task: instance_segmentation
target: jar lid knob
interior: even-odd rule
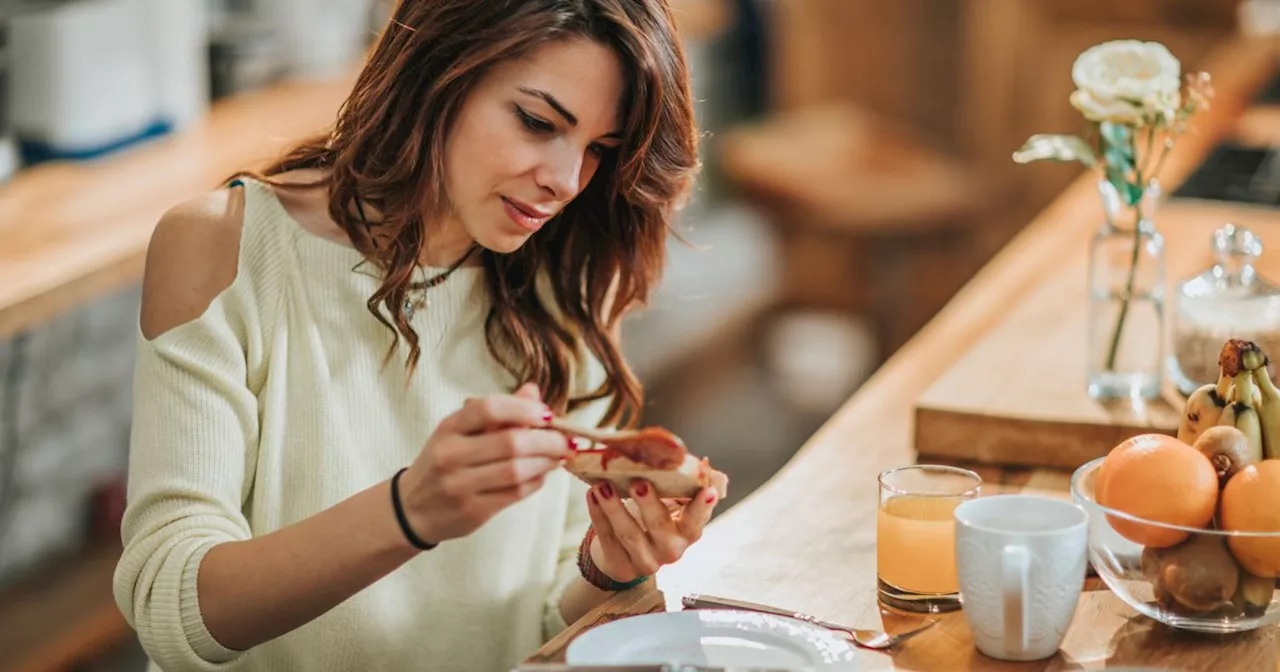
[[[1251,258],[1256,258],[1262,254],[1262,240],[1250,230],[1232,223],[1228,223],[1214,232],[1212,240],[1213,249],[1220,257],[1229,256],[1245,256]]]

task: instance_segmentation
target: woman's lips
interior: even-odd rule
[[[551,218],[550,214],[543,213],[527,205],[513,201],[505,197],[501,197],[505,211],[509,218],[519,226],[531,232],[536,232]]]

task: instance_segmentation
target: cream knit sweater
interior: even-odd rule
[[[357,251],[306,232],[287,213],[268,186],[248,180],[237,277],[200,317],[148,341],[139,331],[127,511],[122,530],[125,547],[114,580],[115,599],[155,665],[167,670],[335,671],[340,670],[507,670],[565,627],[558,608],[559,597],[576,574],[576,550],[589,522],[584,502],[585,486],[562,470],[551,473],[540,492],[497,515],[475,533],[422,554],[312,622],[244,653],[225,649],[206,631],[198,605],[197,576],[202,558],[216,544],[261,535],[304,519],[388,477],[414,459],[439,421],[470,397],[511,391],[515,382],[490,356],[482,333],[488,306],[481,267],[463,267],[426,295],[430,302],[412,317],[423,347],[416,374],[407,378],[402,356],[381,367],[391,336],[365,307],[378,282]],[[604,372],[592,357],[574,377],[579,391],[598,384]],[[595,424],[605,410],[602,402],[577,413],[580,422]]]

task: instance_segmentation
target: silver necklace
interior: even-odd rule
[[[478,247],[478,243],[474,243],[462,257],[447,269],[424,282],[412,283],[409,287],[409,292],[416,292],[418,296],[416,299],[406,296],[402,308],[406,320],[412,320],[417,309],[425,309],[429,304],[426,294],[427,290],[442,283],[468,259]]]
[[[407,295],[402,305],[402,311],[407,322],[411,321],[415,314],[416,310],[425,308],[429,305],[426,295],[426,291],[442,283],[468,259],[475,251],[480,246],[474,242],[465,254],[446,270],[424,282],[411,283],[407,293],[418,292],[417,300]],[[361,220],[367,227],[368,223],[361,199],[356,196],[355,204]]]

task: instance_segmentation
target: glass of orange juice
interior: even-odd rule
[[[953,512],[960,503],[978,496],[982,482],[978,474],[966,469],[937,465],[914,465],[888,470],[879,475],[879,502],[877,524],[877,579],[880,602],[888,606],[905,611],[936,613],[960,608],[959,591],[955,557],[955,532]]]

